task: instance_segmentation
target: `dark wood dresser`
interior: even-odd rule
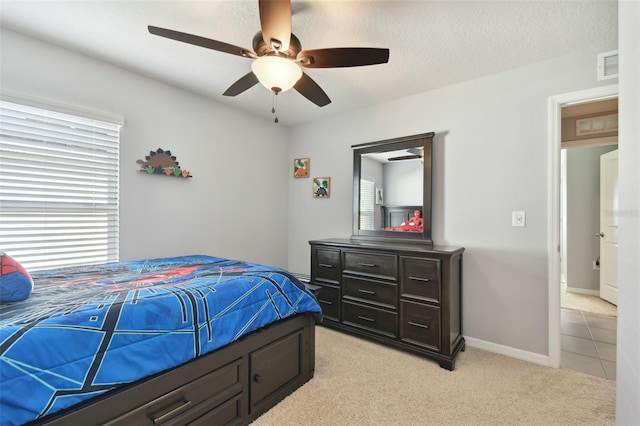
[[[323,310],[323,325],[429,357],[439,362],[440,366],[449,370],[454,370],[456,355],[466,346],[462,334],[461,305],[462,257],[464,248],[443,247],[415,244],[366,242],[346,239],[311,240],[311,284],[321,286],[317,297]]]

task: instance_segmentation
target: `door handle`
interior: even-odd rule
[[[602,232],[598,232],[600,233],[596,233],[596,237],[603,238],[604,238],[605,234]]]

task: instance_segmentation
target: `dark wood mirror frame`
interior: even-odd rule
[[[352,227],[353,231],[352,240],[371,240],[379,242],[397,242],[433,245],[432,236],[432,210],[431,206],[432,188],[432,148],[434,132],[380,141],[353,145],[354,154],[353,161],[353,212]],[[361,170],[361,158],[363,154],[393,151],[414,148],[420,146],[424,149],[423,162],[423,199],[422,206],[423,232],[398,232],[378,230],[360,230],[360,192]]]

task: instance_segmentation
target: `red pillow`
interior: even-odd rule
[[[34,286],[32,278],[25,268],[6,253],[0,251],[0,303],[10,302],[14,302],[26,299],[30,296],[33,290]]]

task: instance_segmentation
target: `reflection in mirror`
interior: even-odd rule
[[[398,239],[431,244],[431,146],[433,133],[354,146],[354,230],[352,239]]]
[[[369,230],[382,230],[396,232],[417,232],[422,231],[422,220],[408,220],[415,215],[416,209],[421,216],[423,192],[423,151],[420,146],[406,150],[362,154],[361,159],[360,192],[360,229]],[[408,213],[408,217],[402,209],[407,206],[413,206]]]

